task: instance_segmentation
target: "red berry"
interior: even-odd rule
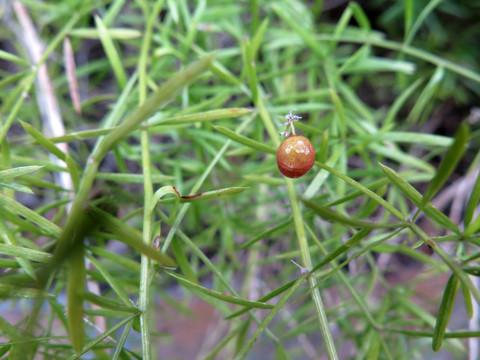
[[[277,151],[277,164],[281,173],[287,177],[292,178],[297,178],[304,175],[313,167],[316,155],[315,149],[310,141],[306,137],[299,135],[292,135],[284,140],[280,145]]]

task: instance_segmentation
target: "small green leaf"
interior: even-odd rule
[[[7,256],[10,256],[27,260],[41,262],[46,262],[50,260],[52,256],[51,254],[37,250],[30,249],[25,247],[7,244],[0,244],[0,254]]]
[[[359,190],[364,194],[368,196],[377,202],[398,219],[402,221],[406,218],[401,212],[371,190],[353,179],[343,174],[331,167],[325,164],[316,161],[315,163],[318,167],[327,171]]]
[[[29,299],[40,299],[49,297],[53,295],[35,288],[19,287],[7,284],[0,284],[0,299],[20,298]]]
[[[401,131],[393,131],[391,132],[380,132],[372,134],[364,134],[352,136],[353,139],[357,139],[364,141],[386,141],[398,143],[409,143],[418,144],[424,146],[440,146],[445,147],[451,145],[453,141],[452,138],[445,136],[430,134]]]
[[[386,117],[383,123],[382,129],[389,129],[394,122],[398,113],[402,107],[408,99],[422,83],[424,79],[420,78],[414,82],[407,88],[396,98],[394,102],[390,108]]]
[[[244,67],[248,78],[253,100],[256,104],[258,95],[258,83],[256,67],[255,58],[250,40],[247,37],[242,44]]]
[[[479,277],[480,275],[480,266],[465,266],[461,268],[463,269],[462,270],[471,275]]]
[[[469,126],[464,122],[460,126],[453,143],[447,152],[438,169],[436,174],[429,184],[420,204],[420,208],[423,208],[434,196],[440,189],[456,167],[466,148],[469,137]]]
[[[414,5],[413,6],[414,0],[405,0],[404,3],[404,21],[405,25],[404,32],[405,30],[404,38],[405,40],[408,36],[409,31],[410,32],[413,21]]]
[[[252,39],[251,44],[252,42],[252,53],[257,59],[258,55],[258,51],[263,40],[265,33],[268,28],[269,23],[269,19],[265,18],[264,20],[258,28],[255,34]]]
[[[246,318],[248,319],[245,319],[240,327],[238,335],[236,339],[235,350],[235,354],[237,354],[239,350],[244,343],[245,343],[247,334],[250,327],[251,322],[251,318]]]
[[[168,194],[172,194],[176,196],[178,199],[179,195],[178,192],[174,186],[164,186],[159,189],[154,193],[153,197],[150,202],[146,205],[148,215],[149,214],[151,214],[156,206],[159,200],[164,196]]]
[[[468,236],[476,233],[480,230],[480,213],[469,225],[466,229],[464,234]]]
[[[312,202],[312,201],[302,199],[302,202],[309,208],[324,219],[333,223],[339,223],[355,227],[366,228],[372,229],[375,228],[397,228],[407,226],[403,223],[377,223],[357,220],[353,219],[335,211],[328,208]]]
[[[430,256],[423,253],[419,251],[416,251],[410,248],[403,245],[380,244],[376,245],[373,251],[379,253],[387,253],[392,254],[399,253],[407,256],[420,262],[436,268],[440,270],[448,270],[448,267],[444,265]]]
[[[305,25],[298,22],[296,18],[292,16],[291,12],[289,8],[280,4],[279,2],[274,2],[272,7],[275,12],[288,26],[292,28],[293,32],[299,35],[302,39],[311,49],[320,60],[324,59],[326,54],[326,50],[322,42],[317,39],[314,35],[316,33],[312,29],[308,29]],[[288,1],[283,4],[288,4]]]
[[[276,344],[275,355],[275,359],[280,360],[289,360],[290,358],[284,347],[281,342],[279,342]]]
[[[17,64],[29,67],[30,65],[31,64],[27,61],[17,56],[7,52],[3,50],[0,50],[0,59],[13,62]]]
[[[317,157],[320,162],[324,163],[327,161],[329,152],[329,130],[327,129],[322,135],[321,141],[319,147],[318,145]]]
[[[108,284],[115,294],[116,298],[122,301],[125,306],[131,306],[131,301],[128,295],[127,291],[124,287],[122,282],[118,278],[118,277],[110,273],[103,265],[103,261],[99,261],[96,256],[91,255],[87,253],[86,255],[88,259],[96,269],[103,280]],[[136,263],[139,264],[135,271],[139,271],[140,264]],[[117,257],[121,257],[119,254]],[[122,262],[118,263],[122,265]],[[108,251],[104,250],[106,252]]]
[[[416,69],[415,63],[406,61],[385,58],[377,57],[364,57],[348,64],[342,69],[343,73],[348,74],[362,74],[384,72],[393,72],[407,74],[413,74]]]
[[[360,26],[360,27],[368,32],[370,32],[371,28],[370,22],[367,15],[365,13],[358,3],[352,2],[351,1],[348,5],[352,10],[354,18]]]
[[[288,228],[293,223],[293,219],[289,219],[289,220],[283,222],[261,233],[245,243],[238,247],[236,250],[237,251],[243,250],[251,246],[262,239],[274,233],[279,232]]]
[[[312,273],[316,271],[322,267],[338,257],[356,245],[369,234],[370,234],[373,229],[369,228],[363,228],[354,234],[348,241],[341,245],[331,252],[316,265],[311,270]]]
[[[365,359],[371,360],[375,360],[378,359],[380,351],[381,346],[381,342],[380,333],[377,331],[373,331],[375,332],[370,332],[371,336],[370,337],[368,354],[367,352]]]
[[[75,191],[78,191],[79,186],[80,182],[80,173],[78,164],[75,162],[71,156],[67,154],[65,159],[66,161],[67,169],[69,172]]]
[[[104,296],[100,296],[90,292],[86,291],[82,294],[84,299],[103,308],[135,314],[141,314],[140,310],[135,307],[131,306],[127,306],[117,301],[107,298]]]
[[[83,354],[91,350],[95,349],[98,344],[104,342],[108,338],[112,336],[116,333],[122,328],[130,323],[135,321],[135,319],[138,319],[138,315],[133,315],[121,320],[116,324],[108,329],[107,331],[103,332],[98,336],[89,342],[82,348],[80,352],[71,356],[66,359],[69,360],[75,360],[79,358]]]
[[[4,183],[0,182],[0,188],[3,187],[13,189],[14,191],[27,193],[30,194],[34,194],[34,192],[28,187],[20,184],[14,183]]]
[[[344,108],[342,102],[337,94],[334,89],[329,89],[330,94],[333,104],[335,108],[335,113],[338,118],[339,122],[339,127],[341,136],[343,137],[346,135],[347,121]]]
[[[107,180],[119,183],[144,183],[144,178],[143,174],[119,173],[97,173],[95,178],[100,179]],[[152,177],[152,183],[156,184],[163,183],[168,180],[173,180],[174,178],[173,176],[169,176],[160,174],[153,174]]]
[[[428,173],[433,174],[434,170],[433,166],[427,162],[412,155],[406,153],[397,149],[375,143],[371,143],[367,145],[368,149],[378,154],[383,156],[394,160],[401,164],[408,164],[408,166],[417,168],[423,170]]]
[[[298,287],[303,284],[306,278],[307,274],[303,274],[302,276],[295,280],[290,288],[285,293],[282,297],[259,325],[248,341],[244,345],[240,350],[235,359],[240,360],[245,359],[248,352],[259,337],[266,329],[270,323],[280,310],[283,309],[286,303],[290,298]]]
[[[420,207],[422,201],[422,197],[420,193],[397,173],[385,165],[379,164],[386,175],[395,186],[407,196],[415,205]],[[428,202],[423,209],[424,213],[434,221],[452,231],[458,234],[460,232],[456,224],[452,222],[449,218]]]
[[[432,347],[436,353],[441,347],[448,323],[450,319],[459,283],[458,277],[454,274],[452,274],[449,279],[445,288],[442,299],[437,318],[433,336]]]
[[[61,229],[56,225],[40,215],[16,201],[0,193],[0,208],[3,207],[4,211],[8,212],[14,216],[21,215],[29,221],[37,225],[43,232],[48,234],[58,239],[61,234]]]
[[[100,136],[105,135],[111,132],[117,128],[112,126],[111,128],[88,130],[74,132],[61,136],[49,138],[53,143],[67,143],[80,140],[92,138],[96,138]]]
[[[165,272],[170,275],[184,286],[208,296],[225,302],[248,307],[250,308],[271,309],[275,306],[263,302],[251,301],[243,299],[219,292],[218,291],[209,289],[197,284],[178,274],[170,271]]]
[[[443,66],[438,66],[435,72],[432,76],[422,92],[417,98],[415,104],[407,118],[408,121],[414,121],[416,122],[420,120],[422,116],[426,114],[426,112],[440,85],[440,84],[444,78],[445,70]]]
[[[83,298],[86,276],[86,272],[84,260],[84,248],[82,243],[79,243],[74,251],[70,254],[67,264],[69,269],[68,273],[67,292],[67,316],[70,338],[73,348],[77,354],[83,349],[85,334],[83,316],[84,316],[83,305]]]
[[[164,186],[155,192],[151,202],[147,207],[151,212],[162,197],[168,194],[172,194],[176,197],[175,201],[179,201],[181,203],[188,203],[200,201],[215,200],[236,195],[248,189],[248,187],[233,187],[215,190],[206,192],[187,195],[182,196],[174,186]],[[166,199],[161,203],[168,203],[172,202],[172,199]]]
[[[11,253],[7,255],[15,256],[14,254],[16,251],[19,256],[15,259],[14,263],[18,262],[18,264],[32,279],[37,280],[37,276],[33,267],[29,260],[23,257],[25,253],[23,249],[31,250],[26,248],[17,246],[18,244],[17,238],[5,221],[0,221],[0,232],[2,235],[3,241],[7,244],[0,244],[0,255],[6,255],[5,246],[10,246]],[[38,253],[33,253],[33,255],[39,255],[40,251],[36,252]],[[8,259],[4,259],[3,256],[1,258],[7,262],[10,260]],[[4,263],[5,267],[9,267],[8,263]],[[14,265],[10,267],[16,267],[18,266]]]
[[[263,302],[265,302],[281,294],[286,291],[290,288],[295,284],[296,280],[293,280],[283,285],[266,295],[259,299],[258,301]],[[231,319],[239,316],[249,311],[251,308],[248,307],[231,314],[231,315],[225,317],[225,320]]]
[[[123,40],[127,40],[136,39],[142,37],[142,32],[134,29],[126,28],[110,28],[105,31],[111,39]],[[94,28],[77,28],[70,30],[68,35],[73,37],[77,37],[87,39],[99,39],[99,31]]]
[[[149,129],[157,126],[170,125],[175,125],[194,124],[198,122],[207,122],[224,119],[233,118],[239,117],[247,114],[252,112],[252,110],[247,108],[227,108],[223,109],[219,109],[193,114],[179,116],[163,119],[157,119],[154,117],[149,121],[148,125],[146,125]]]
[[[30,135],[41,145],[49,152],[54,155],[63,161],[67,160],[66,159],[66,154],[57,147],[56,147],[52,141],[47,138],[39,131],[29,124],[20,120],[20,122],[25,131]]]
[[[460,283],[464,302],[465,307],[465,311],[469,319],[472,319],[474,310],[473,309],[473,302],[471,294],[469,289],[462,282]]]
[[[184,203],[185,202],[193,202],[211,200],[215,200],[236,195],[248,189],[248,187],[229,187],[231,188],[226,188],[190,195],[180,197],[180,202]]]
[[[193,282],[198,283],[198,280],[193,269],[192,268],[183,249],[182,245],[178,239],[175,236],[172,240],[171,244],[173,252],[174,252],[175,258],[179,267],[185,276],[185,278]]]
[[[43,168],[43,166],[25,166],[23,167],[19,167],[6,170],[0,171],[0,181],[4,181],[13,179],[14,178],[34,172],[39,170]]]
[[[126,72],[122,64],[122,57],[118,53],[112,40],[112,38],[105,25],[100,17],[96,15],[95,18],[95,23],[97,28],[98,34],[105,52],[113,70],[115,77],[120,88],[122,89],[125,87],[127,80]]]
[[[465,211],[464,220],[464,224],[465,228],[467,228],[471,222],[476,208],[479,203],[480,199],[480,172],[479,172],[476,179],[475,184],[472,191]]]
[[[276,186],[274,187],[283,186],[285,182],[284,179],[276,177],[272,179],[271,175],[243,175],[243,178],[249,182],[256,185],[261,184],[266,184],[270,186]],[[226,155],[228,155],[232,154],[233,157],[233,155],[234,154],[230,153]],[[243,148],[246,149],[248,148]]]
[[[232,140],[249,147],[255,150],[273,154],[276,154],[276,150],[272,147],[238,134],[231,130],[225,127],[221,126],[213,126],[214,130],[226,136]]]
[[[147,245],[143,242],[141,234],[128,226],[113,216],[97,208],[92,208],[90,210],[96,221],[100,223],[107,228],[110,232],[118,237],[118,240],[132,247],[152,260],[157,262],[161,265],[168,268],[174,268],[176,265],[175,261],[167,255],[160,252],[152,247]]]
[[[352,8],[351,6],[347,6],[338,20],[333,33],[334,33],[335,38],[338,38],[344,32],[350,21],[353,14],[352,13]],[[335,48],[337,41],[334,41],[332,45],[331,46],[331,52]],[[359,52],[355,55],[359,56]],[[362,49],[362,51],[360,53],[364,51]]]
[[[126,257],[121,254],[114,253],[110,251],[105,248],[96,246],[86,246],[86,248],[98,257],[110,260],[112,262],[131,270],[135,272],[140,272],[140,263],[132,259]]]
[[[407,35],[405,40],[405,44],[410,44],[414,38],[417,32],[428,16],[442,1],[443,0],[430,0],[422,10],[411,27],[412,28],[406,28],[406,33]],[[408,4],[405,6],[409,6]]]

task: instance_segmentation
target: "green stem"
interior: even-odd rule
[[[288,193],[292,210],[297,238],[302,259],[303,266],[311,271],[312,266],[303,220],[298,201],[293,181],[290,179],[285,178]],[[322,334],[327,350],[327,355],[330,360],[334,360],[338,359],[332,334],[331,333],[320,293],[315,280],[311,275],[307,277],[311,291],[312,301],[314,302]],[[269,135],[277,147],[280,143],[278,132],[271,119],[260,92],[258,92],[256,97],[252,98],[259,111],[259,114]],[[255,72],[253,67],[250,72]],[[254,88],[251,92],[254,93]],[[251,86],[258,86],[256,84]]]
[[[150,276],[150,261],[148,257],[142,254],[141,259],[141,265],[140,284],[138,306],[141,312],[140,320],[142,343],[143,359],[148,360],[151,358],[149,316],[149,305],[150,295],[149,290]],[[151,180],[151,169],[149,147],[149,142],[148,129],[143,129],[141,133],[142,163],[144,178],[144,203],[149,204],[153,196],[153,188]],[[144,209],[143,230],[143,240],[145,244],[150,245],[152,237],[152,221],[153,213],[145,205]]]
[[[149,290],[151,263],[150,259],[146,256],[142,254],[141,262],[140,284],[138,306],[141,312],[140,319],[140,327],[142,342],[142,352],[144,360],[151,360],[150,334],[149,315],[150,294]],[[147,246],[151,246],[152,236],[152,226],[153,212],[148,205],[153,197],[153,188],[151,174],[151,164],[149,146],[149,136],[148,127],[143,127],[141,131],[142,166],[143,170],[144,186],[144,204],[143,227],[143,241]],[[155,19],[163,4],[163,0],[158,0],[150,13],[147,5],[145,4],[144,14],[146,21],[146,27],[141,49],[140,59],[138,67],[139,77],[139,104],[143,105],[145,102],[147,91],[146,85],[147,81],[147,62],[151,41],[153,24]]]
[[[312,263],[308,247],[304,224],[295,189],[293,181],[290,179],[286,179],[287,190],[290,201],[297,238],[303,266],[309,270],[312,268]],[[307,280],[312,291],[311,292],[312,299],[315,306],[322,334],[327,351],[328,358],[332,360],[338,358],[333,337],[330,330],[328,321],[319,289],[318,290],[316,279],[312,276],[308,276]]]

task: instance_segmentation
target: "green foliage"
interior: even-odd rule
[[[397,359],[437,358],[439,350],[445,359],[467,358],[467,339],[480,336],[469,324],[480,301],[478,286],[480,250],[480,158],[477,101],[480,90],[478,66],[480,29],[474,15],[479,7],[471,1],[376,1],[335,5],[323,1],[141,0],[132,2],[71,0],[62,2],[21,1],[7,4],[2,13],[0,63],[0,297],[11,310],[0,313],[1,356],[10,359],[56,358],[143,359],[164,358]],[[303,118],[295,124],[297,132],[309,138],[318,152],[313,170],[296,180],[284,178],[277,169],[275,156],[286,113],[293,109]],[[196,329],[186,318],[209,322],[202,349],[188,352],[190,332]],[[81,96],[80,110],[72,105],[73,95]],[[63,43],[66,37],[72,42],[73,55]],[[29,32],[29,17],[40,38]],[[186,353],[172,353],[174,343]],[[463,301],[454,301],[460,289]]]

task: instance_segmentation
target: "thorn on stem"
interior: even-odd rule
[[[300,270],[302,275],[307,274],[310,272],[310,271],[297,263],[293,260],[291,260],[292,263],[297,266]]]

